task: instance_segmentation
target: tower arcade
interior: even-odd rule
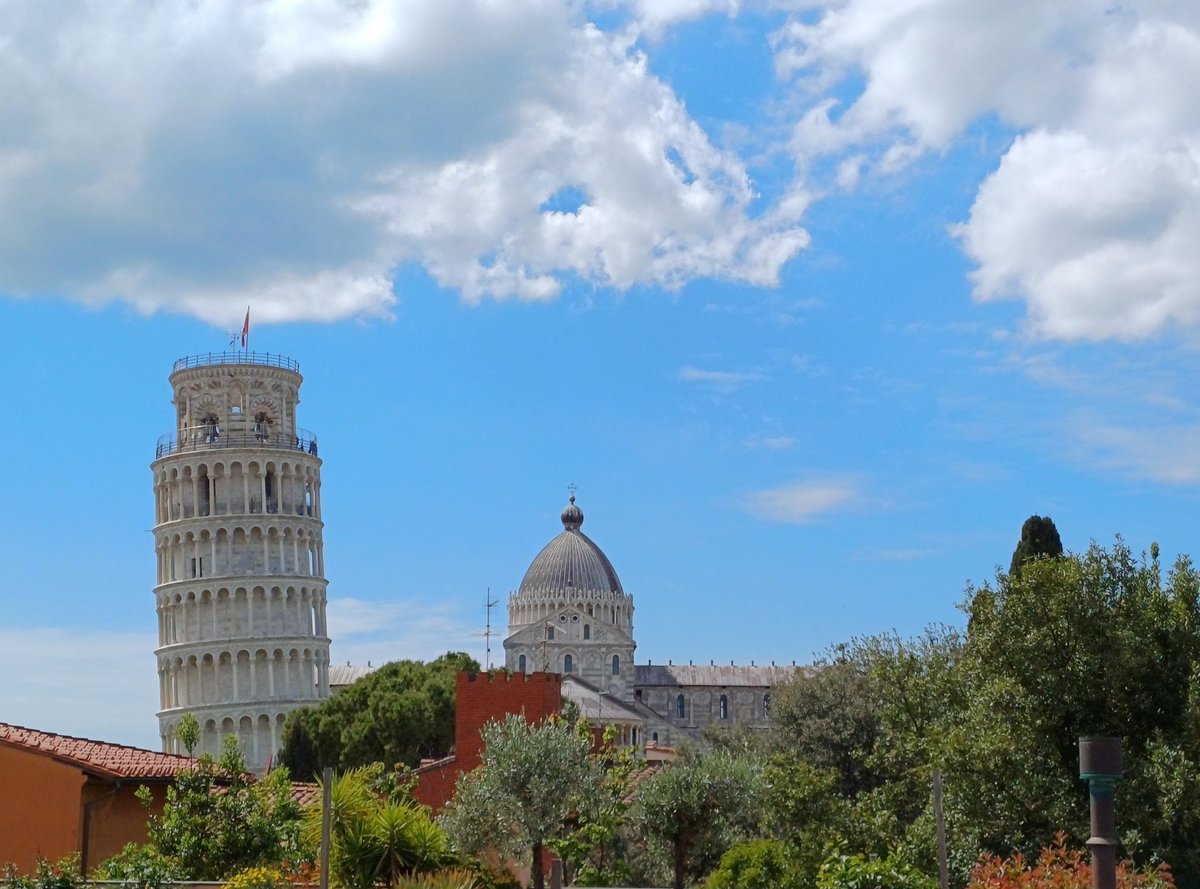
[[[176,362],[170,377],[176,414],[176,432],[159,439],[153,464],[156,517],[158,668],[160,684],[159,728],[164,752],[185,752],[175,736],[178,720],[193,712],[202,730],[197,753],[219,754],[223,736],[236,733],[249,767],[261,772],[276,754],[287,713],[329,696],[329,649],[323,557],[319,459],[314,435],[296,425],[296,411],[302,379],[297,362],[279,355],[233,352],[186,357]]]

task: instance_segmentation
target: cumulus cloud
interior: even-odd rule
[[[860,486],[857,481],[847,478],[831,478],[798,482],[749,492],[742,496],[740,503],[741,508],[756,518],[764,521],[795,524],[808,524],[827,514],[852,505],[860,496]]]
[[[808,199],[799,187],[771,206],[760,207],[742,160],[712,144],[668,86],[652,74],[628,35],[600,31],[562,0],[396,0],[239,3],[229,0],[147,5],[126,0],[97,4],[77,0],[60,4],[11,3],[1,6],[0,190],[0,293],[63,296],[90,302],[124,300],[147,312],[168,308],[223,322],[236,307],[251,301],[261,321],[388,314],[395,301],[390,282],[399,264],[420,262],[441,284],[461,289],[466,298],[550,299],[568,277],[618,289],[645,283],[673,289],[698,276],[773,284],[782,265],[808,242],[798,221]]]
[[[868,174],[889,173],[930,151],[945,151],[974,122],[991,117],[1018,134],[978,193],[968,218],[954,230],[976,267],[971,280],[977,299],[1020,298],[1028,304],[1028,327],[1036,335],[1066,339],[1136,339],[1200,320],[1200,166],[1200,111],[1183,86],[1200,78],[1200,12],[1194,4],[1139,2],[1106,5],[1079,0],[943,0],[878,4],[871,0],[833,0],[789,22],[776,36],[776,68],[806,95],[810,107],[795,126],[791,146],[802,165],[824,156],[843,156],[839,176],[846,187]],[[842,102],[852,78],[861,78],[863,86]]]

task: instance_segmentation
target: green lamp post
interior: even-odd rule
[[[1090,837],[1087,842],[1092,858],[1092,889],[1116,889],[1116,851],[1119,844],[1115,829],[1115,786],[1123,775],[1121,739],[1113,737],[1080,737],[1079,741],[1080,777],[1089,782],[1090,798]]]

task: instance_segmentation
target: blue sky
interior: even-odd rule
[[[0,688],[0,722],[156,746],[151,457],[173,420],[167,374],[178,356],[222,349],[252,305],[251,347],[297,358],[305,377],[299,421],[321,438],[333,658],[360,663],[467,649],[483,659],[484,600],[491,588],[496,652],[505,626],[504,599],[558,525],[569,483],[576,483],[587,531],[607,552],[635,602],[639,661],[801,662],[854,635],[959,622],[963,588],[1007,564],[1025,517],[1050,513],[1071,550],[1121,534],[1138,551],[1157,540],[1168,558],[1197,550],[1200,414],[1194,392],[1200,282],[1200,114],[1180,86],[1200,78],[1200,16],[1189,4],[987,0],[763,2],[728,0],[438,0],[202,3],[9,4],[0,9],[0,208],[0,318],[9,339],[0,357],[0,393],[8,407],[1,640],[12,667]]]

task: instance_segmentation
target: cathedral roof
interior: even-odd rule
[[[574,593],[591,592],[624,594],[613,565],[598,546],[580,530],[583,520],[583,512],[576,504],[572,494],[569,504],[560,515],[564,530],[541,550],[530,565],[518,589],[518,593],[543,594],[569,591]]]

